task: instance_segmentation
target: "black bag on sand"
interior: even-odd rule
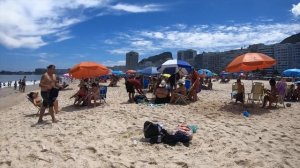
[[[144,135],[146,139],[148,139],[151,144],[158,143],[164,143],[170,145],[176,145],[176,143],[180,142],[184,143],[188,143],[190,141],[188,137],[184,134],[178,131],[174,134],[176,135],[171,135],[163,128],[158,124],[153,123],[149,121],[146,121],[144,124]]]
[[[158,143],[159,143],[163,142],[163,138],[167,135],[169,135],[167,131],[160,126],[159,124],[155,124],[149,121],[146,121],[144,124],[144,135],[146,139],[148,139],[151,144]]]
[[[136,95],[134,98],[134,100],[136,104],[141,103],[148,102],[148,100],[146,96],[144,95]]]

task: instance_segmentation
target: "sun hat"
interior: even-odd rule
[[[178,84],[182,84],[183,85],[184,84],[184,80],[183,79],[179,79],[178,82]]]
[[[164,80],[163,79],[159,85],[159,87],[165,87],[166,85],[166,81]]]

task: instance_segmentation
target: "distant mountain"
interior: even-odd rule
[[[172,54],[171,52],[164,52],[162,53],[157,55],[151,56],[147,58],[142,59],[139,63],[139,65],[144,66],[146,66],[147,63],[151,63],[153,66],[158,65],[160,65],[167,60],[172,59],[173,59]]]
[[[281,42],[280,43],[280,44],[291,43],[295,43],[300,42],[300,33],[293,35],[289,37],[288,37]]]

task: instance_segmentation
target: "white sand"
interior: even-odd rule
[[[52,125],[49,114],[43,119],[49,122],[42,126],[30,127],[39,119],[32,115],[37,112],[33,105],[25,99],[5,110],[0,109],[0,167],[61,167],[102,167],[196,167],[292,167],[296,168],[300,166],[300,107],[299,103],[292,103],[291,107],[284,108],[262,109],[256,105],[247,107],[251,117],[246,118],[242,116],[243,107],[230,102],[231,83],[227,84],[214,83],[213,91],[201,91],[198,102],[186,106],[178,105],[166,105],[155,107],[139,104],[127,104],[127,94],[122,80],[120,87],[108,88],[107,104],[92,108],[76,108],[72,106],[73,100],[68,99],[78,88],[74,85],[70,87],[74,89],[60,92],[59,101],[62,112],[56,116],[61,122]],[[194,136],[192,142],[188,148],[180,143],[175,146],[160,144],[151,145],[141,141],[143,137],[143,123],[148,120],[160,122],[169,130],[174,130],[179,121],[185,121],[189,124],[196,124],[200,128]],[[246,92],[250,92],[251,81],[243,81],[247,87]],[[265,85],[269,86],[266,80]],[[136,140],[137,144],[132,143]]]

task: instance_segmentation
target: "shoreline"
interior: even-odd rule
[[[13,106],[18,104],[20,101],[24,100],[25,95],[32,91],[39,91],[39,85],[37,84],[35,85],[30,85],[26,86],[25,92],[24,93],[19,91],[18,88],[15,91],[13,87],[9,88],[8,87],[0,89],[0,109],[4,109],[9,108]]]

